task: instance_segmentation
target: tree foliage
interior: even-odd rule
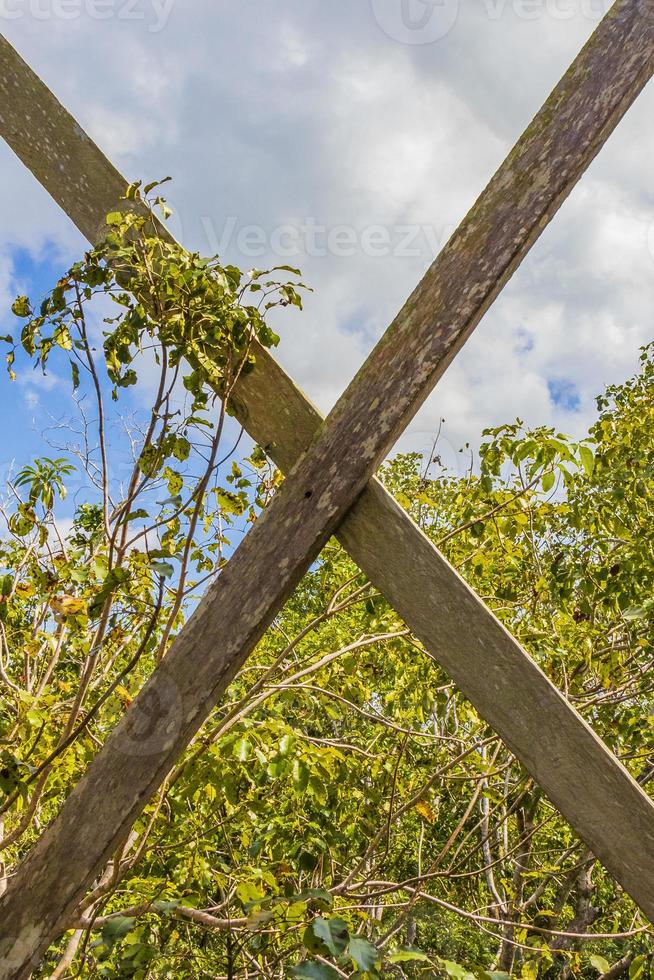
[[[331,541],[266,636],[53,946],[38,975],[106,977],[453,977],[597,977],[615,964],[633,980],[650,974],[651,928],[442,670],[335,541]],[[262,346],[277,343],[267,313],[275,306],[302,305],[294,269],[244,273],[170,245],[157,229],[152,208],[166,208],[160,197],[138,212],[155,188],[133,185],[124,210],[108,216],[108,236],[61,280],[37,311],[24,296],[13,305],[24,324],[19,340],[7,336],[9,372],[25,358],[44,371],[68,367],[74,404],[67,445],[22,467],[8,487],[0,552],[0,859],[7,875],[38,836],[158,662],[211,579],[226,565],[235,542],[266,506],[280,479],[261,448],[245,449],[229,415],[230,395]],[[654,349],[647,348],[637,376],[598,398],[598,419],[581,444],[545,427],[527,431],[521,422],[486,431],[478,458],[458,474],[444,469],[438,456],[399,455],[382,468],[388,488],[646,788],[653,774],[651,672],[653,658]],[[60,518],[68,487],[74,502],[67,522]]]

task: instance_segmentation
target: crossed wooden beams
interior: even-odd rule
[[[330,535],[335,532],[347,550],[536,779],[559,810],[649,917],[654,919],[654,804],[535,664],[374,478],[375,470],[654,71],[654,0],[618,0],[408,301],[325,422],[266,350],[257,349],[255,370],[240,383],[235,403],[240,421],[288,475],[269,509],[251,530],[65,804],[57,818],[20,865],[0,905],[0,978],[27,977],[207,716]],[[5,40],[0,38],[0,133],[90,240],[100,236],[104,215],[116,207],[127,183]]]

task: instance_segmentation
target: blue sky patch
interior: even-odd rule
[[[581,398],[577,387],[574,382],[568,379],[550,379],[548,382],[548,387],[551,400],[553,404],[565,411],[576,412],[580,410],[581,406]]]

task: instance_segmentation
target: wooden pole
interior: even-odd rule
[[[5,957],[0,977],[25,977],[70,912],[206,717],[297,582],[368,482],[374,470],[502,288],[654,70],[654,12],[650,1],[623,0],[616,4],[389,329],[284,484],[268,511],[247,537],[141,693],[52,824],[17,871],[0,906]],[[654,913],[654,808],[623,768],[609,765],[614,778],[608,800],[602,791],[590,807],[587,799],[577,806],[577,825],[586,824],[584,835],[595,836],[600,821],[614,830],[606,862],[648,914]],[[552,731],[553,768],[558,770],[557,785],[579,793],[567,768],[569,751]],[[625,815],[639,811],[639,862],[621,844]],[[605,761],[612,757],[582,722],[586,750]],[[361,553],[375,550],[375,541],[361,543]]]

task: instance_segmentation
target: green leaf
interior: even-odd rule
[[[628,621],[635,621],[643,619],[647,617],[648,611],[646,607],[643,606],[639,607],[631,607],[623,612],[623,618]]]
[[[173,441],[171,449],[173,456],[182,462],[188,459],[190,452],[190,444],[189,440],[181,436],[176,436]]]
[[[165,184],[171,181],[172,177],[168,176],[162,179],[153,181],[145,185],[143,189],[143,194],[146,196],[150,194],[152,190]]]
[[[593,452],[587,446],[579,446],[579,456],[585,473],[588,477],[592,477],[595,469],[595,458]]]
[[[313,796],[319,805],[324,806],[327,804],[328,800],[327,788],[323,779],[315,775],[310,775],[308,782],[308,789],[311,796]]]
[[[348,947],[348,954],[361,972],[367,972],[373,970],[380,961],[380,952],[375,946],[365,939],[354,935],[350,940]]]
[[[314,903],[323,909],[327,909],[333,905],[334,899],[332,894],[324,889],[317,888],[304,891],[290,897],[289,900],[298,904],[298,902],[307,904]]]
[[[346,922],[340,918],[327,919],[320,917],[313,921],[311,928],[314,936],[322,942],[333,956],[338,956],[343,953],[348,943],[349,937],[349,930]]]
[[[265,925],[269,923],[274,916],[273,912],[269,910],[258,910],[251,913],[250,914],[247,919],[247,927],[252,931],[256,931]]]
[[[151,567],[154,572],[164,578],[169,578],[173,576],[174,572],[174,566],[168,562],[162,561],[155,561],[151,563]]]
[[[441,959],[440,964],[450,977],[454,978],[454,980],[475,980],[474,975],[469,972],[466,968],[455,962],[447,960]]]
[[[180,900],[172,900],[168,901],[164,900],[158,900],[153,903],[152,907],[157,911],[161,913],[169,914],[175,911],[180,905]]]
[[[233,493],[224,489],[216,489],[214,492],[221,507],[227,514],[231,514],[239,516],[243,513],[246,507],[246,503],[240,497]]]
[[[44,719],[42,715],[35,709],[33,708],[29,710],[28,709],[26,717],[31,727],[38,727],[43,723]]]
[[[542,481],[542,488],[544,493],[549,493],[555,485],[556,479],[555,473],[552,469],[544,474]]]
[[[241,882],[236,889],[236,895],[243,904],[246,909],[252,906],[260,903],[265,896],[265,893],[259,884],[254,882]]]
[[[591,965],[601,974],[607,973],[610,969],[610,964],[604,957],[593,953],[589,958]]]
[[[127,917],[118,915],[109,919],[104,925],[102,931],[102,941],[110,949],[124,938],[134,927],[136,923],[136,919],[132,917]]]
[[[643,974],[648,961],[648,955],[641,955],[636,957],[631,964],[629,971],[629,980],[638,980]]]
[[[309,769],[302,759],[296,759],[293,764],[292,773],[294,788],[299,792],[303,792],[307,789],[310,773]]]
[[[163,471],[162,475],[167,483],[169,492],[173,498],[179,495],[184,483],[182,475],[169,467],[166,467]]]
[[[299,980],[339,980],[339,974],[331,966],[311,961],[306,960],[290,969],[290,975]]]
[[[73,349],[73,341],[71,337],[70,332],[64,324],[55,329],[53,337],[54,341],[63,349],[67,351]]]
[[[247,761],[252,756],[252,746],[247,738],[241,738],[234,744],[233,751],[233,755],[238,761],[243,762]]]
[[[130,573],[128,569],[116,568],[109,572],[104,581],[101,589],[89,603],[88,607],[89,615],[92,617],[99,613],[107,600],[119,587],[127,582],[130,578]]]
[[[399,950],[393,953],[388,958],[389,963],[415,962],[421,962],[430,963],[431,961],[429,956],[415,949],[408,948]]]
[[[17,298],[12,305],[11,310],[14,315],[21,318],[25,318],[30,316],[32,312],[28,297],[23,295],[18,297]]]
[[[126,523],[138,520],[146,519],[150,516],[146,510],[142,508],[138,508],[127,515],[121,523]]]
[[[293,267],[289,265],[280,265],[274,267],[271,272],[279,271],[283,271],[299,276],[301,275],[301,270]]]

